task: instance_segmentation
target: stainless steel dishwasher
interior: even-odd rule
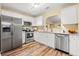
[[[57,49],[68,53],[69,51],[69,35],[67,34],[56,34],[55,37],[56,35],[55,41],[56,39],[55,44],[56,45],[55,48]]]

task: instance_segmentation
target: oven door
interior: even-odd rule
[[[25,43],[28,43],[33,41],[33,33],[29,32],[26,32],[25,35]]]
[[[33,38],[33,33],[27,33],[27,38]]]

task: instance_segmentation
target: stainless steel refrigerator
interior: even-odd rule
[[[1,16],[1,52],[7,51],[18,47],[22,46],[22,20],[19,18],[12,17],[8,16],[1,15],[0,18]]]

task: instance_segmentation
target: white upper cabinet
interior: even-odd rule
[[[33,17],[29,17],[28,21],[32,23],[32,27],[35,23],[35,18]]]
[[[27,17],[26,22],[31,22],[32,23],[32,27],[35,23],[35,18],[33,17]]]
[[[44,24],[44,20],[43,16],[40,16],[35,18],[32,26],[43,26]]]
[[[75,6],[70,6],[70,7],[62,9],[61,14],[61,20],[62,24],[73,24],[77,23],[77,15],[78,17],[77,12],[77,7]]]
[[[36,25],[36,21],[35,18],[32,22],[32,26],[35,26]]]
[[[78,30],[79,28],[79,3],[78,5]],[[79,34],[79,29],[78,32]]]

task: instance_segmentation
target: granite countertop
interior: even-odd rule
[[[41,31],[35,31],[41,33],[46,33],[57,34],[69,35],[79,35],[79,33],[73,33],[75,34],[67,33],[59,33],[47,32],[43,31],[45,32]]]
[[[47,33],[58,34],[56,33],[50,32],[46,32],[44,31],[45,32],[41,31],[35,31],[38,32],[43,33]],[[57,33],[59,34],[67,34],[69,33]]]

